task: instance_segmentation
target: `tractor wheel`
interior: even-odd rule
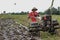
[[[50,28],[49,33],[52,35],[56,34],[56,30],[54,28]]]

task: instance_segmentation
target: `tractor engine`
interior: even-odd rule
[[[50,24],[51,20],[51,16],[50,15],[46,15],[42,17],[43,22],[45,25],[45,26],[49,24],[50,26],[51,22]],[[57,20],[53,20],[52,18],[52,25],[55,26],[59,25],[58,21]]]
[[[45,26],[52,24],[50,23],[51,21],[51,16],[50,15],[46,15],[42,17],[42,21],[45,27],[47,27]]]
[[[42,17],[42,20],[45,21],[50,21],[51,20],[51,16],[50,15],[46,15]]]

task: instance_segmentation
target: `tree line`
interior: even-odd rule
[[[43,12],[40,12],[38,13],[42,15],[47,14],[51,14],[52,13],[54,15],[60,15],[60,7],[56,8],[52,7],[51,9],[48,9]],[[11,13],[10,14],[15,15],[25,15],[29,13],[29,11],[26,12],[22,11],[21,12],[17,13],[19,12],[15,13],[13,12]],[[6,12],[7,11],[3,11],[3,13],[7,13]],[[6,14],[9,14],[9,13],[8,13]]]
[[[60,7],[57,8],[59,9],[57,9],[53,7],[52,8],[47,10],[43,13],[48,14],[52,13],[54,15],[60,15]]]

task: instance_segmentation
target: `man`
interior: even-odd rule
[[[28,14],[28,18],[31,19],[32,22],[37,22],[37,21],[36,17],[40,15],[36,12],[38,9],[34,7],[32,10],[33,11]]]

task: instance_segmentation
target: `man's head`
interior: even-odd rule
[[[33,6],[32,11],[37,11],[38,9],[34,7]]]

